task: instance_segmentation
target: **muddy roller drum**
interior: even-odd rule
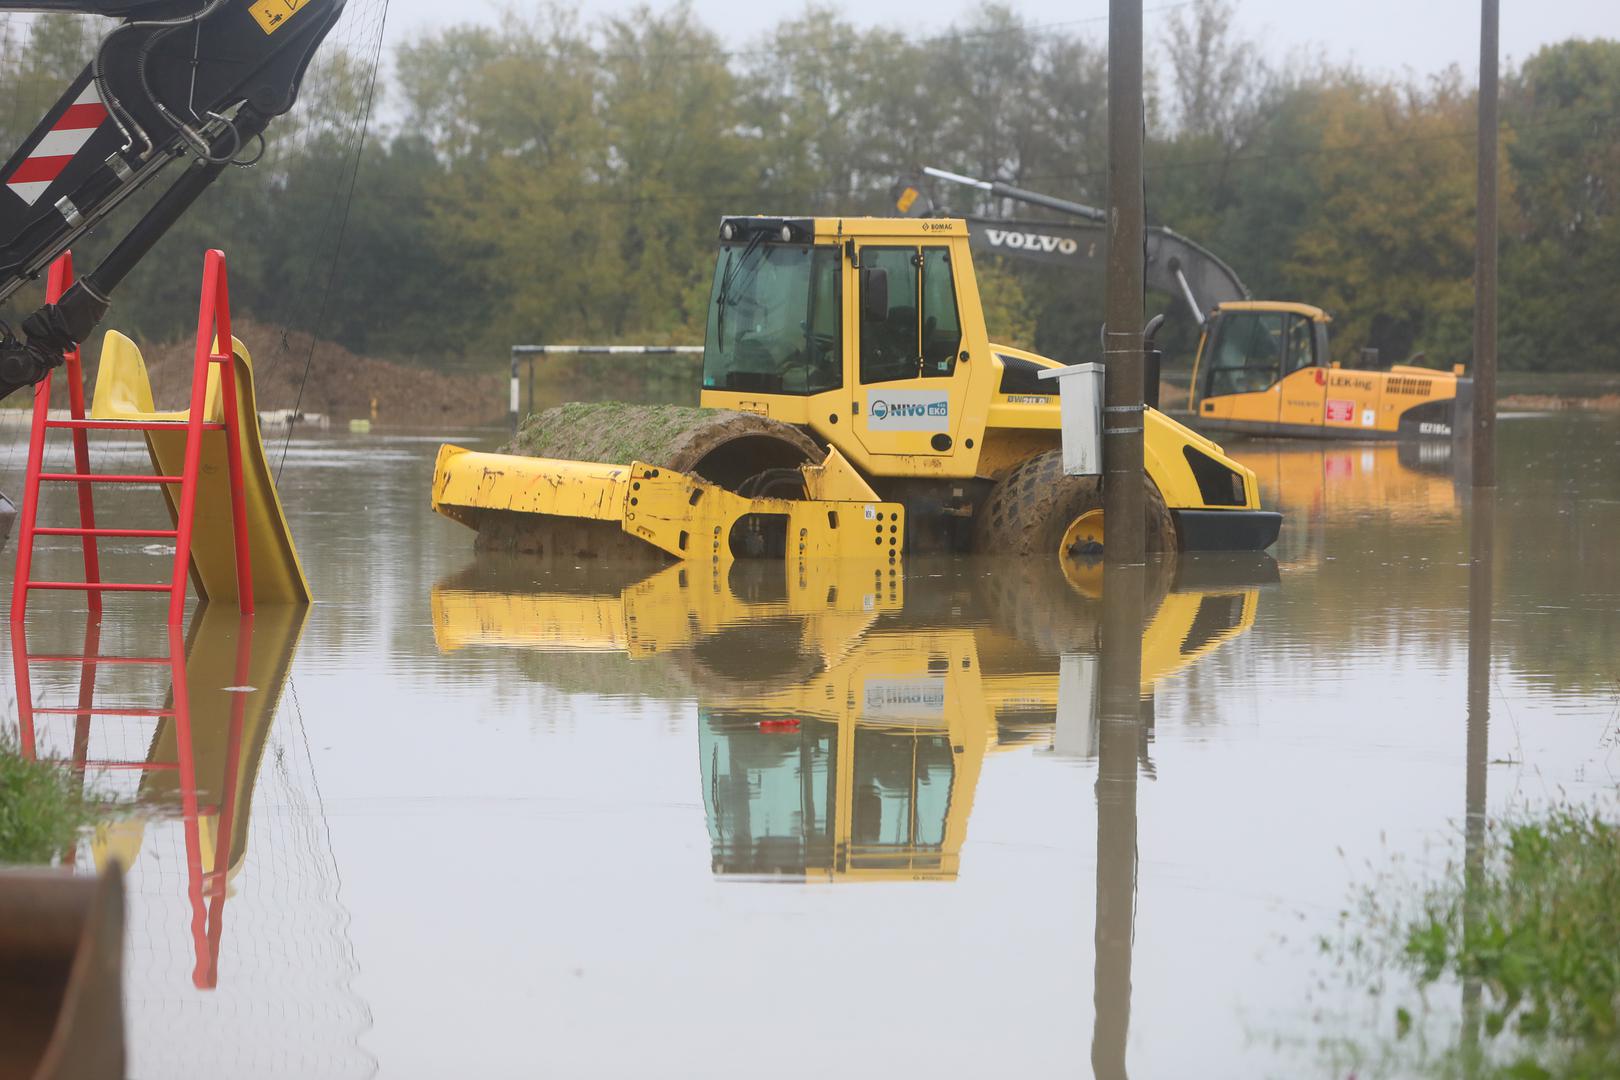
[[[529,417],[502,453],[573,461],[622,462],[636,461],[695,476],[748,496],[794,497],[803,486],[797,466],[823,460],[823,450],[801,429],[754,413],[667,405],[632,405],[610,402],[566,404]],[[614,523],[491,510],[480,517],[476,549],[556,557],[625,560],[663,559],[656,551],[628,536]]]

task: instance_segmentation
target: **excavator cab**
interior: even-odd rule
[[[1274,390],[1299,372],[1328,367],[1327,315],[1319,309],[1303,304],[1249,301],[1218,305],[1205,323],[1195,364],[1191,405],[1199,415],[1221,412],[1214,399],[1226,399],[1248,418],[1279,421],[1283,394]],[[1321,385],[1312,374],[1294,382]],[[1263,395],[1237,403],[1230,400],[1245,395]]]

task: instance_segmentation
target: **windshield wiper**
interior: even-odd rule
[[[728,304],[730,289],[737,274],[764,240],[765,236],[764,232],[754,232],[738,259],[729,263],[721,278],[721,283],[717,298],[717,349],[724,350],[724,337],[725,311]]]

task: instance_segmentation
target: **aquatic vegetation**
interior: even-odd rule
[[[1462,864],[1439,883],[1422,888],[1416,907],[1366,902],[1361,911],[1373,924],[1348,948],[1412,982],[1406,992],[1373,987],[1392,1011],[1394,1045],[1360,1058],[1389,1060],[1416,1057],[1400,1074],[1514,1078],[1592,1078],[1620,1076],[1620,826],[1593,809],[1563,806],[1538,817],[1518,816],[1494,822],[1477,835]],[[1462,1005],[1455,1043],[1433,1052],[1433,1008],[1428,992],[1437,987],[1460,988]]]
[[[77,831],[92,821],[92,808],[79,791],[69,773],[58,764],[27,759],[19,753],[14,739],[0,735],[0,864],[49,864],[57,854],[73,842]]]

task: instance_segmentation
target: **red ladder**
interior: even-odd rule
[[[177,628],[183,621],[204,431],[225,432],[240,610],[247,615],[254,611],[243,477],[242,449],[231,333],[225,255],[215,248],[205,255],[189,415],[186,421],[86,419],[82,366],[77,348],[64,358],[69,381],[70,419],[49,418],[50,373],[36,387],[11,608],[11,623],[19,626],[26,617],[28,596],[31,590],[77,590],[88,594],[91,619],[100,618],[103,592],[169,593],[168,624]],[[179,475],[98,473],[90,471],[88,433],[92,430],[153,431],[180,429],[187,432],[183,470]],[[98,483],[180,485],[175,529],[103,528],[96,525],[91,485]],[[176,549],[169,582],[103,582],[100,576],[97,540],[104,537],[174,539]],[[35,536],[79,536],[83,542],[84,581],[35,580],[31,574]],[[68,482],[77,485],[80,524],[76,527],[39,527],[37,523],[41,483]],[[43,472],[45,437],[51,429],[66,429],[72,434],[75,464],[73,473]],[[50,268],[46,299],[56,301],[72,282],[71,253],[64,253]],[[205,421],[208,374],[213,364],[219,364],[224,422]]]

